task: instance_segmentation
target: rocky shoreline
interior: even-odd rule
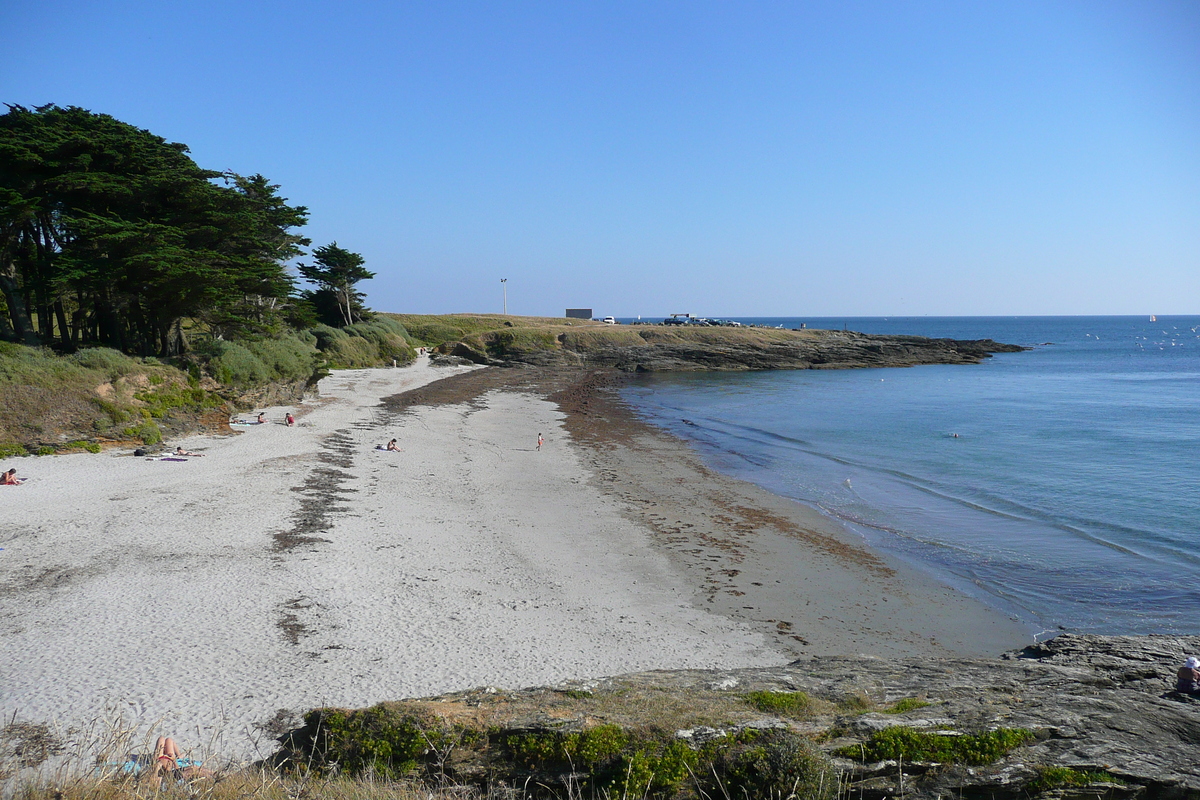
[[[534,762],[516,752],[511,737],[580,735],[598,725],[632,732],[679,725],[665,736],[696,750],[703,743],[749,731],[772,732],[771,743],[792,740],[814,748],[839,777],[840,796],[877,800],[893,797],[933,800],[937,798],[1200,798],[1200,701],[1170,692],[1181,654],[1200,651],[1200,637],[1113,637],[1065,634],[1049,641],[991,659],[911,659],[891,661],[864,657],[812,657],[774,668],[657,671],[515,691],[486,688],[379,706],[372,713],[393,719],[423,719],[425,725],[460,732],[454,755],[438,762],[443,778],[463,784],[500,781],[512,785],[535,783],[551,792],[587,781],[576,763],[555,771],[551,757]],[[1027,740],[989,763],[953,763],[920,758],[859,759],[849,756],[885,729],[933,733],[947,737],[970,737],[990,731],[1019,731]],[[310,726],[281,737],[290,747],[280,757],[312,759],[324,711],[309,716]],[[797,697],[806,698],[792,713],[756,714],[747,700],[765,696]],[[696,720],[724,718],[724,723],[688,724],[687,708]],[[694,796],[684,784],[680,796]]]
[[[438,351],[476,363],[498,366],[524,365],[537,366],[607,367],[629,372],[796,369],[843,369],[877,367],[903,367],[933,364],[974,364],[996,353],[1020,352],[1029,348],[989,340],[933,339],[915,336],[865,334],[851,331],[706,328],[684,330],[654,326],[628,326],[628,330],[597,330],[566,331],[538,338],[509,336],[506,331],[495,331],[442,345]]]

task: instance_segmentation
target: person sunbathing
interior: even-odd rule
[[[386,447],[386,450],[391,451],[401,451],[397,444],[397,439],[393,438],[393,439],[389,441]]]
[[[156,742],[154,758],[148,778],[149,785],[153,788],[157,788],[161,783],[164,777],[170,777],[178,781],[188,780],[194,778],[211,776],[212,772],[201,768],[200,763],[187,759],[182,759],[182,754],[173,738],[167,737],[158,737]],[[186,761],[186,765],[181,765],[181,760]]]
[[[0,485],[10,485],[15,486],[20,484],[23,480],[16,477],[16,468],[11,468],[6,472],[0,474]]]
[[[202,457],[205,455],[202,453],[187,451],[182,448],[183,447],[178,445],[173,455],[179,456]]]
[[[266,420],[265,412],[260,412],[257,417],[257,424],[263,424],[267,423],[267,418]]]

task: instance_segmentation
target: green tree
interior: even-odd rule
[[[364,268],[365,261],[362,256],[339,247],[335,242],[313,250],[314,264],[297,264],[300,274],[309,282],[317,286],[318,290],[310,298],[320,312],[321,306],[320,294],[324,291],[332,294],[344,325],[350,325],[363,319],[368,310],[363,304],[364,296],[354,289],[355,284],[363,280],[374,278],[376,274]]]
[[[295,286],[283,263],[308,242],[291,231],[307,221],[307,209],[291,206],[263,176],[244,177],[202,169],[187,155],[188,149],[106,115],[50,105],[31,110],[13,105],[0,119],[0,286],[7,312],[0,334],[18,340],[76,346],[95,342],[138,354],[174,355],[186,349],[182,321],[194,319],[218,336],[271,329]]]

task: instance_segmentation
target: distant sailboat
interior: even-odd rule
[[[1157,320],[1156,315],[1152,315],[1154,314],[1150,315],[1150,322],[1156,322]]]

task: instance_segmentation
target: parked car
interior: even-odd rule
[[[618,324],[616,319],[612,316],[608,316],[602,319],[602,323],[613,325]]]

